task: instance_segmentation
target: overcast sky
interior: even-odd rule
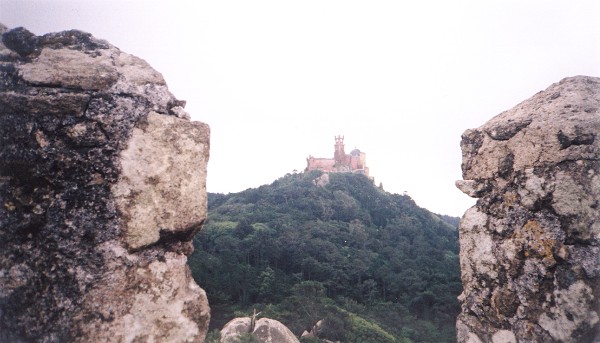
[[[466,129],[481,126],[484,122],[567,76],[582,75],[600,76],[600,0],[439,1],[261,0],[165,1],[0,0],[0,21],[9,27],[23,26],[38,35],[69,29],[81,29],[145,60],[163,74],[173,94],[186,101],[192,119],[209,123],[212,131],[208,183],[208,192],[236,192],[266,184],[292,171],[305,169],[307,156],[333,157],[334,135],[345,135],[346,152],[356,148],[367,153],[367,162],[377,185],[381,182],[387,191],[400,194],[406,191],[421,206],[438,213],[460,216],[475,202],[455,188],[454,181],[461,178],[460,135]]]

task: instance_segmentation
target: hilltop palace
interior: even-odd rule
[[[318,170],[326,172],[346,172],[363,174],[369,177],[369,170],[366,164],[366,154],[357,149],[352,150],[350,154],[346,154],[344,148],[344,136],[335,136],[335,143],[334,158],[316,158],[310,155],[307,159],[307,166],[305,171]]]

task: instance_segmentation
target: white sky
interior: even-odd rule
[[[376,181],[395,194],[406,191],[421,206],[438,213],[459,216],[475,202],[454,187],[454,181],[461,178],[460,134],[466,129],[476,127],[566,76],[581,75],[600,76],[600,0],[439,1],[265,0],[162,1],[0,0],[0,21],[9,27],[23,26],[38,35],[69,29],[80,29],[144,59],[163,75],[176,98],[187,100],[187,110],[193,118],[210,124],[212,132],[208,192],[236,192],[271,182],[289,172],[305,169],[307,156],[333,157],[334,135],[344,134],[347,153],[356,147],[367,153],[367,162]]]

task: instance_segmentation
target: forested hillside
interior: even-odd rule
[[[264,316],[280,320],[298,336],[324,318],[318,337],[347,342],[455,342],[454,321],[459,310],[456,298],[461,290],[459,271],[456,218],[439,216],[417,206],[410,197],[386,192],[376,187],[363,175],[340,173],[330,174],[328,184],[319,187],[316,181],[322,173],[315,171],[310,173],[289,174],[268,185],[234,194],[209,194],[209,217],[203,229],[194,239],[196,249],[189,262],[194,278],[207,291],[212,310],[211,329],[218,329],[235,316],[250,314],[255,307]]]

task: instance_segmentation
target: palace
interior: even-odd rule
[[[364,175],[369,176],[369,170],[366,164],[366,154],[357,149],[352,150],[350,154],[346,154],[344,148],[344,136],[335,136],[335,143],[334,158],[316,158],[310,155],[307,159],[307,166],[305,171],[318,170],[326,172],[347,172],[364,174]]]

